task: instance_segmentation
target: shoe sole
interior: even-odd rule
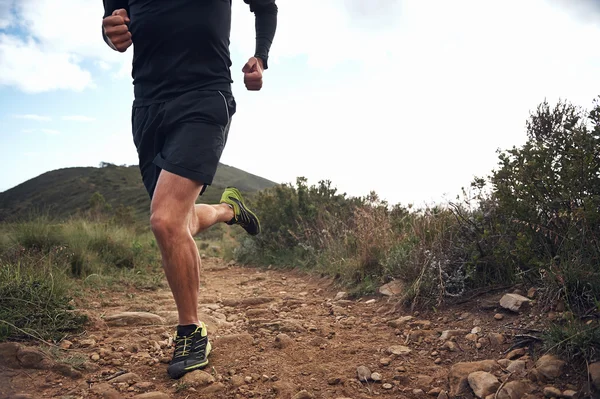
[[[167,368],[167,372],[172,379],[179,379],[187,373],[193,371],[202,369],[206,367],[209,363],[208,358],[211,352],[212,347],[210,341],[208,341],[206,349],[206,359],[204,362],[200,363],[190,366],[186,367],[182,367],[179,363],[172,365]]]

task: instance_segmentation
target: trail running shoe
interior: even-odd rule
[[[208,357],[211,351],[211,345],[208,339],[207,332],[207,328],[205,324],[201,322],[199,326],[189,335],[180,336],[177,332],[175,338],[175,348],[173,358],[168,366],[167,371],[171,378],[178,379],[188,372],[206,367],[209,364]]]
[[[251,235],[255,235],[259,234],[261,229],[258,217],[244,204],[244,200],[240,191],[232,187],[225,188],[225,190],[221,198],[221,203],[225,203],[231,205],[234,211],[234,218],[226,224],[231,225],[238,224],[243,228]]]

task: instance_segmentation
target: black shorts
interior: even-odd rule
[[[132,127],[134,143],[137,149],[143,182],[151,198],[154,192],[161,169],[204,184],[201,194],[208,185],[212,184],[228,135],[231,119],[236,111],[236,103],[232,94],[219,91],[206,91],[194,90],[166,102],[141,106],[134,106],[132,110]]]

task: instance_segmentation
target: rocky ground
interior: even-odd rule
[[[299,273],[243,268],[228,265],[217,259],[205,260],[200,307],[203,321],[207,323],[214,349],[208,369],[191,373],[177,381],[169,379],[165,368],[172,350],[172,334],[178,319],[170,291],[92,291],[78,306],[90,315],[91,323],[84,334],[65,338],[57,348],[46,345],[8,343],[0,344],[0,398],[57,398],[68,399],[91,398],[117,399],[218,398],[370,398],[379,396],[393,398],[576,398],[593,397],[593,385],[600,390],[600,364],[589,365],[589,375],[556,358],[539,353],[536,346],[514,346],[519,342],[536,342],[530,336],[548,315],[536,312],[535,291],[483,296],[449,310],[404,314],[394,311],[394,296],[382,295],[352,300],[335,289],[330,280],[306,276]],[[388,287],[387,294],[393,293],[395,287]],[[549,316],[560,317],[560,312]]]

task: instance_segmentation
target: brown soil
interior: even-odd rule
[[[498,301],[499,297],[484,297],[440,313],[412,314],[413,319],[395,327],[388,323],[408,314],[390,313],[396,303],[393,298],[382,296],[336,301],[337,290],[331,280],[289,271],[266,270],[229,266],[219,259],[204,260],[203,285],[199,301],[202,320],[208,324],[213,350],[207,371],[216,381],[206,386],[171,380],[165,371],[172,349],[170,342],[177,320],[176,309],[169,290],[147,291],[95,291],[78,305],[90,315],[92,321],[83,335],[65,338],[73,343],[70,349],[49,351],[55,356],[77,366],[73,373],[52,367],[34,369],[12,364],[7,354],[0,362],[0,398],[133,398],[144,392],[163,392],[148,398],[277,398],[295,397],[336,398],[371,398],[377,396],[396,398],[414,398],[437,397],[437,390],[450,391],[449,372],[453,364],[487,359],[502,360],[513,343],[512,336],[525,332],[515,328],[527,326],[536,320],[529,313],[521,315],[503,312],[497,307],[484,305]],[[122,312],[148,312],[162,317],[162,321],[151,325],[112,326],[104,318]],[[547,384],[564,389],[582,390],[584,379],[567,366],[559,380],[534,384],[533,397],[543,397],[542,390]],[[358,381],[357,366],[365,366],[381,375],[381,381]],[[465,330],[453,338],[451,347],[439,338],[443,330]],[[391,355],[388,350],[393,344],[410,347],[410,354]],[[490,343],[490,333],[501,333],[506,339],[504,344]],[[128,381],[117,383],[111,377],[125,373],[135,373]],[[530,369],[537,358],[537,354],[523,353]],[[466,336],[475,327],[482,329],[470,340]],[[500,372],[501,382],[511,378],[509,374]],[[503,313],[503,320],[495,320],[494,314]]]

